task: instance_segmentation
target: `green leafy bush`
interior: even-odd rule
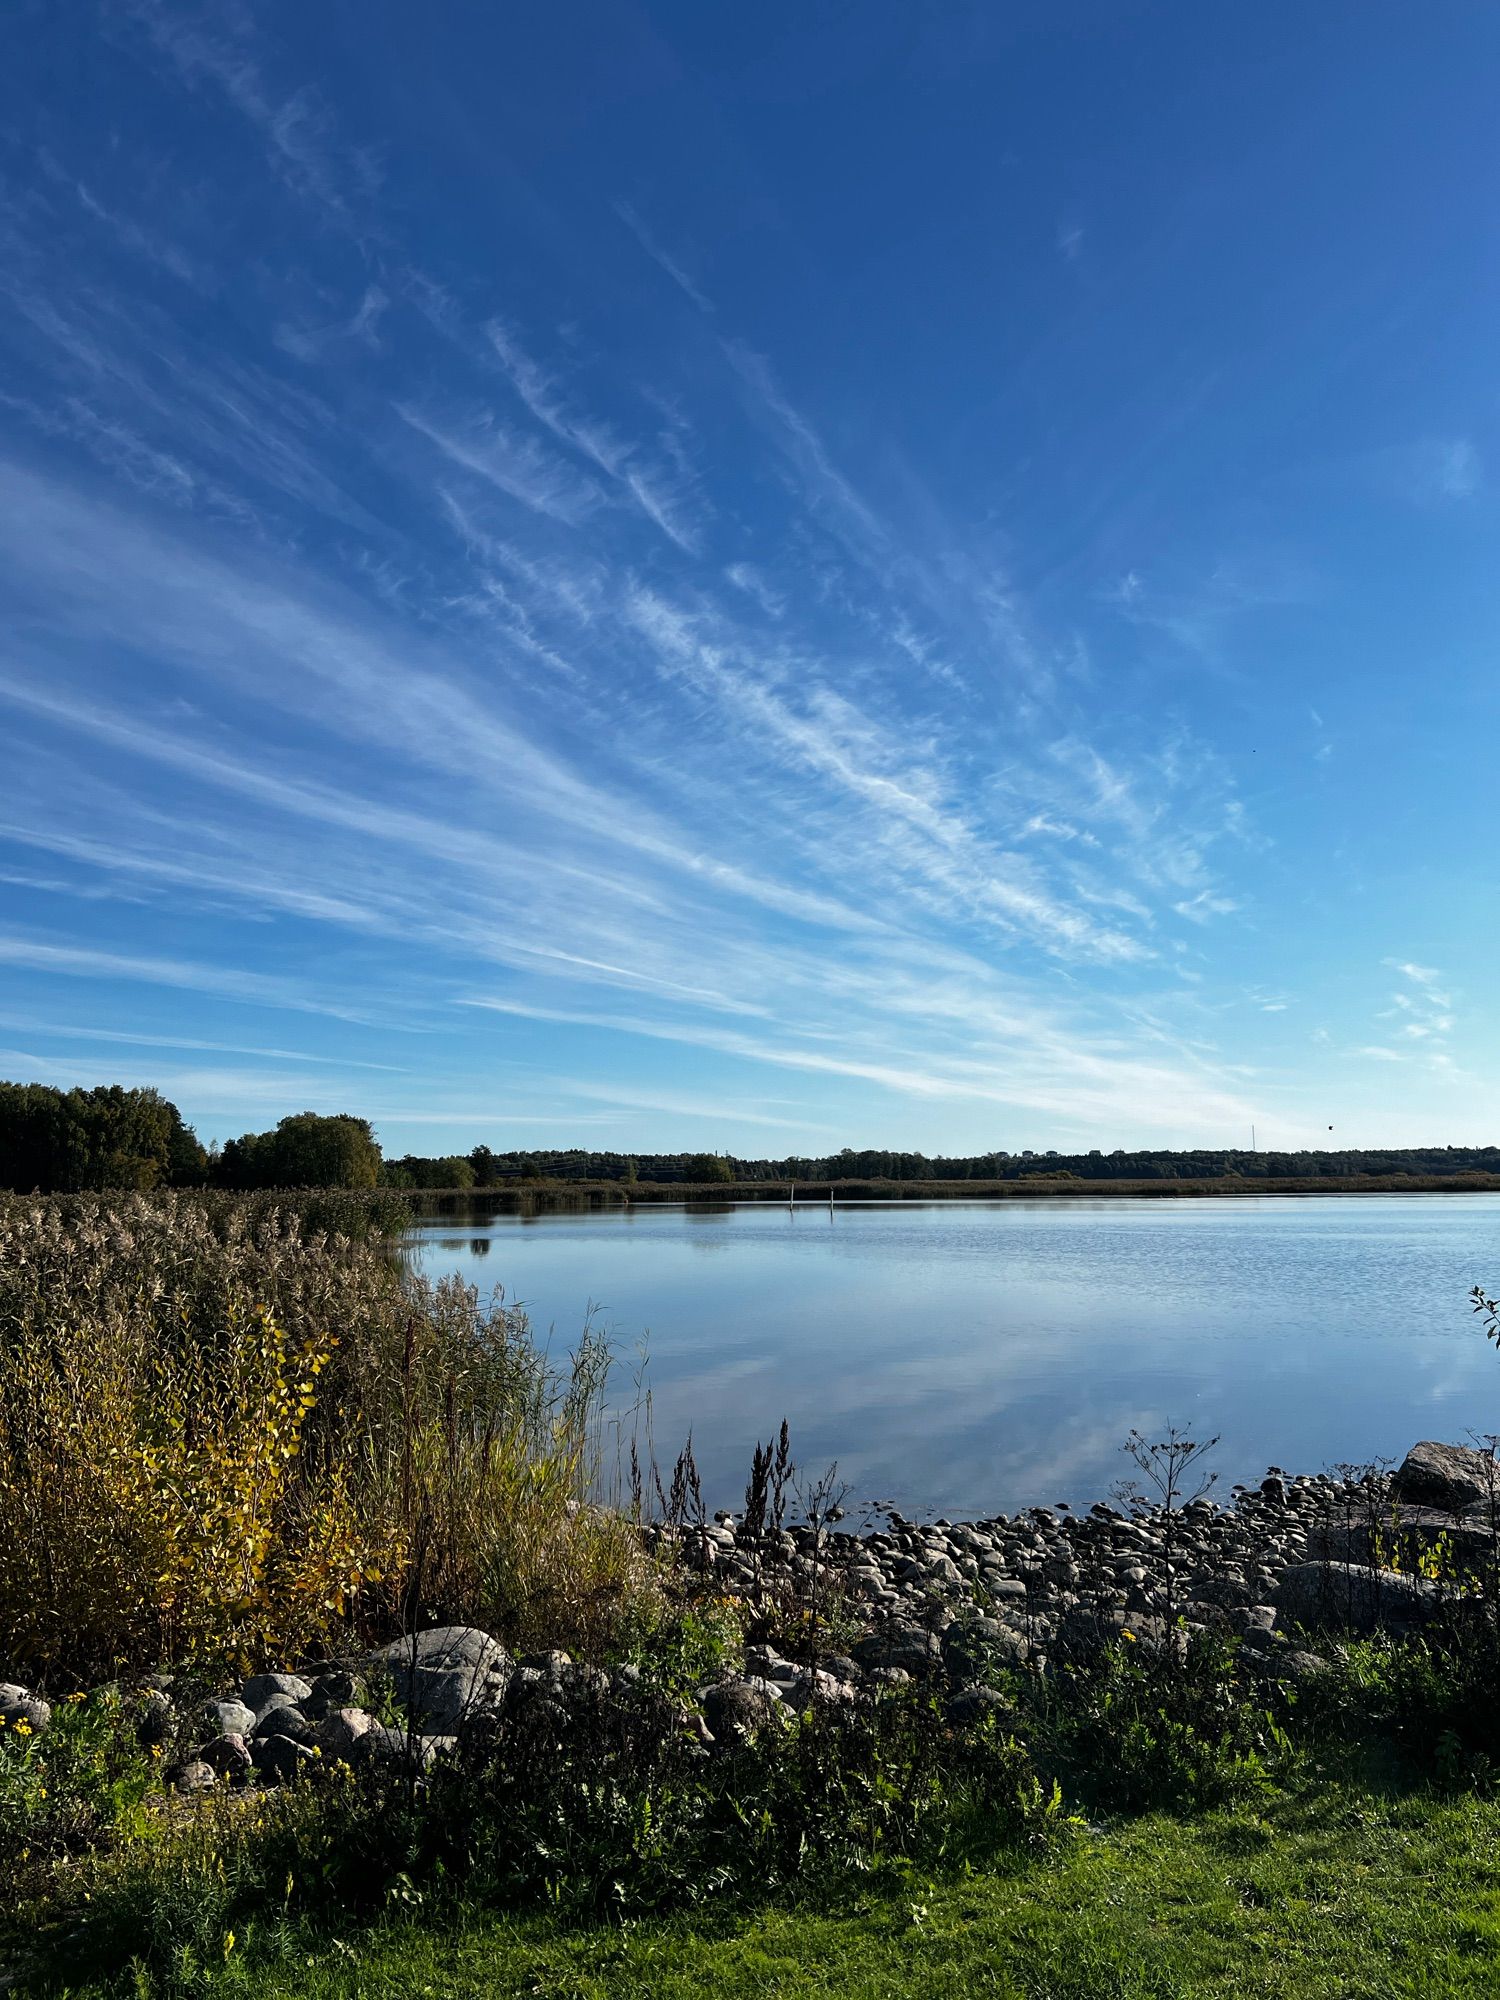
[[[142,1705],[110,1688],[60,1703],[47,1730],[35,1731],[24,1719],[0,1723],[0,1867],[13,1897],[45,1884],[50,1866],[63,1858],[142,1837],[149,1828],[148,1801],[159,1791],[156,1760],[139,1742],[137,1730]]]
[[[1267,1782],[1266,1756],[1290,1748],[1276,1698],[1246,1684],[1238,1672],[1236,1647],[1214,1635],[1176,1630],[1154,1644],[1127,1638],[1061,1670],[1054,1685],[1038,1693],[1035,1741],[1048,1764],[1057,1769],[1070,1789],[1105,1811],[1207,1808],[1255,1795]]]

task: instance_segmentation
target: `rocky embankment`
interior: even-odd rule
[[[750,1534],[727,1513],[709,1523],[645,1531],[658,1553],[676,1553],[708,1592],[745,1600],[771,1625],[801,1632],[797,1659],[766,1644],[746,1646],[743,1671],[704,1686],[681,1708],[680,1723],[705,1754],[726,1749],[783,1715],[819,1702],[850,1703],[917,1679],[938,1688],[955,1725],[1008,1705],[997,1681],[1015,1667],[1042,1673],[1124,1635],[1144,1647],[1181,1646],[1194,1630],[1233,1634],[1251,1670],[1299,1682],[1325,1669],[1317,1644],[1330,1635],[1418,1629],[1468,1579],[1493,1582],[1498,1570],[1496,1462],[1485,1453],[1431,1442],[1416,1445],[1393,1478],[1286,1477],[1274,1471],[1255,1489],[1238,1489],[1227,1507],[1203,1496],[1180,1508],[1036,1509],[969,1523],[914,1523],[892,1513],[881,1531],[855,1535],[834,1523]],[[164,1746],[167,1782],[186,1792],[251,1781],[288,1782],[319,1762],[388,1763],[419,1770],[531,1703],[554,1706],[639,1686],[637,1667],[590,1667],[557,1650],[514,1658],[494,1637],[470,1627],[445,1625],[398,1640],[360,1661],[311,1674],[261,1673],[205,1702],[183,1677],[157,1675],[140,1726],[143,1739]],[[0,1683],[2,1725],[44,1731],[52,1712],[40,1694]]]

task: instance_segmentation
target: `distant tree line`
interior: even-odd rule
[[[746,1159],[711,1153],[628,1154],[580,1149],[497,1152],[483,1143],[460,1155],[384,1157],[368,1121],[351,1115],[293,1114],[265,1133],[249,1133],[206,1151],[174,1105],[155,1090],[109,1086],[65,1092],[45,1085],[0,1083],[0,1188],[64,1192],[203,1185],[240,1189],[272,1187],[437,1190],[493,1189],[542,1181],[597,1181],[693,1185],[766,1182],[937,1182],[1049,1180],[1116,1181],[1442,1176],[1479,1172],[1500,1175],[1500,1147],[1435,1147],[1299,1151],[1197,1150],[1091,1151],[1081,1154],[1000,1150],[962,1158],[877,1149],[847,1149],[825,1156]]]
[[[831,1155],[752,1159],[720,1154],[628,1154],[580,1149],[495,1152],[486,1147],[445,1161],[409,1156],[386,1164],[382,1178],[403,1187],[491,1187],[540,1180],[702,1184],[720,1182],[937,1182],[1049,1180],[1122,1181],[1435,1176],[1480,1172],[1500,1175],[1500,1146],[1278,1151],[1225,1149],[1062,1152],[1002,1149],[971,1156],[943,1156],[893,1150],[846,1148]],[[445,1171],[468,1160],[473,1178],[444,1179]]]

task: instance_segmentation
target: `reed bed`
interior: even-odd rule
[[[656,1584],[632,1523],[598,1501],[610,1356],[590,1334],[560,1368],[536,1345],[523,1312],[453,1281],[435,1286],[403,1270],[366,1217],[364,1241],[323,1226],[294,1198],[154,1194],[80,1199],[0,1198],[0,1657],[15,1671],[58,1687],[190,1660],[285,1664],[338,1654],[435,1618],[476,1622],[518,1644],[548,1642],[594,1652],[618,1626],[648,1610]]]

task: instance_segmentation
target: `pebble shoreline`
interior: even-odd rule
[[[959,1726],[1006,1702],[990,1681],[1008,1667],[1044,1672],[1124,1634],[1148,1645],[1182,1645],[1184,1633],[1214,1629],[1236,1638],[1251,1669],[1296,1683],[1326,1669],[1308,1635],[1329,1631],[1414,1630],[1432,1615],[1445,1594],[1414,1559],[1440,1541],[1448,1558],[1495,1565],[1500,1504],[1490,1455],[1427,1441],[1413,1448],[1393,1478],[1268,1475],[1256,1489],[1236,1489],[1228,1506],[1202,1496],[1177,1509],[1096,1505],[1084,1513],[1041,1507],[971,1522],[918,1524],[891,1512],[873,1533],[804,1524],[751,1535],[729,1513],[688,1527],[643,1529],[646,1545],[700,1575],[705,1594],[800,1606],[817,1635],[812,1658],[792,1659],[766,1645],[747,1645],[743,1672],[702,1687],[680,1718],[705,1754],[728,1749],[784,1712],[856,1700],[917,1679],[941,1689],[949,1721]],[[538,1699],[565,1707],[579,1692],[624,1694],[641,1680],[634,1666],[605,1671],[553,1650],[516,1658],[479,1629],[447,1625],[396,1640],[356,1665],[310,1675],[262,1673],[182,1713],[186,1682],[157,1675],[140,1726],[143,1741],[175,1746],[165,1779],[179,1791],[294,1779],[317,1762],[400,1762],[424,1769],[459,1746],[467,1731]],[[48,1702],[18,1684],[0,1682],[0,1725],[41,1733],[52,1719]],[[372,1690],[403,1727],[372,1712]]]

